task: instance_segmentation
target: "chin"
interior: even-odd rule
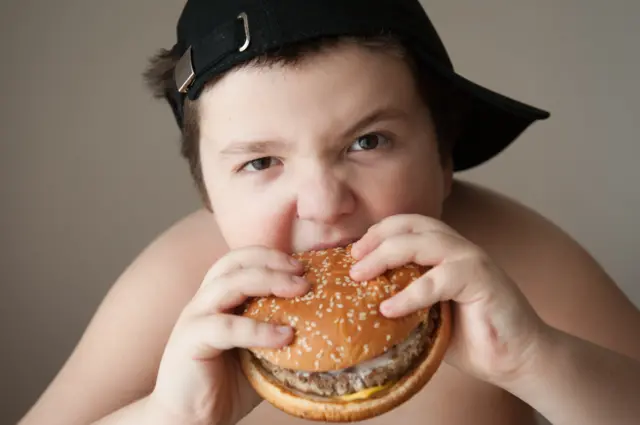
[[[306,252],[294,255],[305,265],[305,278],[313,285],[306,295],[292,299],[269,297],[250,299],[240,313],[255,320],[292,326],[296,335],[290,345],[277,349],[253,348],[239,350],[240,365],[249,382],[260,396],[279,409],[293,416],[309,420],[332,422],[347,422],[360,421],[381,415],[399,406],[417,394],[430,380],[440,366],[449,343],[451,331],[451,315],[449,302],[443,302],[401,318],[389,319],[379,314],[379,304],[400,291],[425,272],[426,268],[411,264],[388,271],[375,279],[358,283],[349,278],[349,268],[354,263],[348,246]]]

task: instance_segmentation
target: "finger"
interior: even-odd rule
[[[484,292],[487,297],[494,289],[483,285],[484,278],[480,276],[475,261],[463,259],[458,261],[446,262],[434,267],[394,296],[381,303],[380,310],[384,316],[391,318],[404,316],[421,309],[427,308],[441,301],[451,300],[460,303],[471,303],[480,300]]]
[[[309,289],[309,282],[302,277],[290,273],[255,267],[236,270],[217,279],[201,289],[192,300],[188,307],[189,314],[203,315],[229,311],[239,306],[249,297],[263,297],[273,295],[286,298],[304,295]]]
[[[218,260],[207,273],[203,281],[203,286],[219,277],[223,275],[243,268],[260,267],[276,270],[287,271],[293,273],[300,273],[304,270],[302,264],[291,256],[280,251],[261,246],[252,246],[232,251]]]
[[[198,318],[188,324],[185,333],[189,341],[190,356],[195,359],[204,360],[216,357],[223,351],[238,347],[243,348],[261,347],[268,348],[279,348],[290,343],[294,334],[292,328],[288,326],[280,326],[254,320],[246,317],[224,314],[218,314]]]
[[[359,281],[373,279],[386,271],[412,262],[424,266],[433,266],[440,263],[446,258],[460,252],[463,246],[463,241],[450,235],[440,232],[433,231],[419,234],[403,234],[390,237],[382,242],[375,248],[354,264],[350,272],[352,278]]]
[[[438,232],[447,233],[456,237],[457,233],[440,221],[430,217],[415,214],[391,215],[368,229],[367,233],[359,240],[353,244],[351,254],[356,260],[359,259],[377,247],[383,241],[393,236],[401,234],[410,233]]]

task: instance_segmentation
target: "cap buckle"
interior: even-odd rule
[[[190,46],[176,64],[174,72],[174,76],[175,80],[178,84],[178,91],[181,93],[186,93],[189,87],[195,79],[195,73],[192,66],[192,61],[191,46]]]
[[[250,43],[251,39],[248,18],[247,13],[243,12],[239,14],[237,18],[242,20],[243,22],[244,29],[245,35],[245,41],[241,47],[239,48],[239,52],[241,52],[245,51],[248,47]]]
[[[177,84],[178,93],[186,93],[196,77],[192,62],[192,50],[190,45],[176,64],[174,72],[174,78]],[[238,51],[243,52],[247,49],[251,41],[250,29],[249,27],[248,16],[244,11],[237,16],[237,19],[241,20],[243,24],[245,39],[243,44],[239,47]]]

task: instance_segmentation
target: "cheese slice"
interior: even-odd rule
[[[341,396],[337,396],[336,398],[343,401],[349,401],[368,398],[372,395],[385,389],[391,386],[392,382],[384,385],[368,388],[358,392]]]

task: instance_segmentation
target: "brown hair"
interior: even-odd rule
[[[405,60],[412,70],[422,97],[428,108],[435,126],[439,150],[442,161],[448,160],[451,151],[459,134],[466,105],[465,97],[449,84],[421,68],[409,52],[395,37],[385,35],[372,37],[334,37],[320,38],[298,44],[286,46],[266,53],[240,66],[263,66],[282,65],[293,66],[314,55],[336,47],[350,44],[395,55]],[[197,189],[206,207],[211,208],[203,178],[199,150],[199,127],[197,102],[185,98],[183,126],[181,137],[181,154],[188,162],[191,174]],[[155,98],[162,99],[176,87],[173,78],[174,67],[180,58],[173,50],[162,49],[150,59],[148,68],[144,73],[145,81]],[[214,84],[225,75],[220,75],[208,82],[205,88]]]

